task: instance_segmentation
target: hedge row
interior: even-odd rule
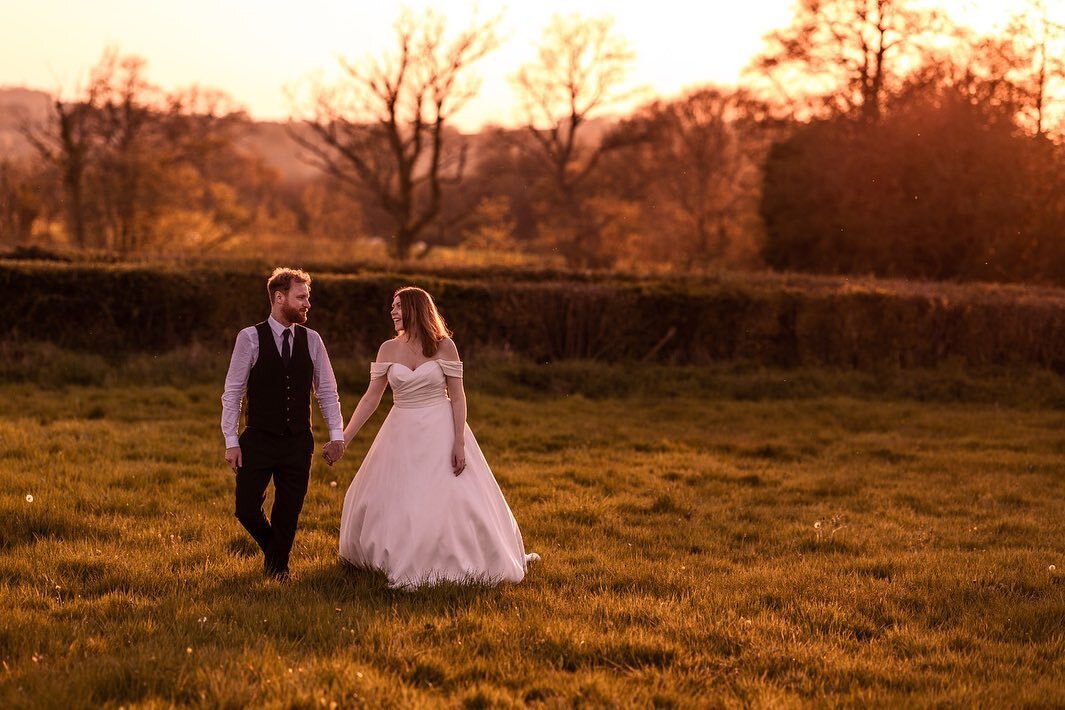
[[[884,366],[925,367],[949,361],[975,365],[1034,364],[1065,373],[1065,290],[1012,287],[932,285],[885,281],[757,275],[673,282],[662,280],[582,281],[499,279],[375,273],[314,275],[310,326],[322,333],[332,355],[368,357],[390,333],[389,305],[394,288],[414,282],[433,293],[456,335],[461,352],[502,348],[542,361],[576,358],[616,361],[649,360],[680,363],[744,360],[784,366],[815,365],[860,368]],[[195,343],[220,352],[227,352],[238,329],[263,319],[268,311],[264,274],[207,267],[186,270],[170,267],[69,265],[49,263],[0,263],[6,312],[0,320],[0,336],[9,342],[49,342],[65,348],[111,354],[164,351]]]

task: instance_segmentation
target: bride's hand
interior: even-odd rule
[[[454,475],[459,476],[466,467],[465,451],[464,448],[464,442],[458,441],[454,446],[452,456],[452,464]]]

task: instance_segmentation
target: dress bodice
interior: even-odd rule
[[[463,365],[461,361],[434,359],[423,363],[412,370],[402,363],[384,361],[370,363],[371,380],[386,376],[393,391],[394,406],[402,408],[424,407],[441,400],[447,401],[446,377],[462,377]]]

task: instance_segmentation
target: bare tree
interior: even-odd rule
[[[341,61],[346,79],[334,86],[314,85],[312,117],[305,121],[312,137],[293,131],[291,135],[308,153],[308,161],[358,194],[369,192],[391,219],[393,230],[390,252],[398,259],[408,259],[414,243],[440,215],[444,185],[462,180],[466,161],[466,148],[460,144],[452,151],[448,122],[475,95],[480,83],[469,72],[471,66],[499,45],[496,29],[499,18],[473,24],[451,39],[446,38],[444,18],[431,12],[420,18],[405,9],[395,25],[397,49],[379,61],[368,60],[358,65]]]
[[[84,100],[68,104],[57,98],[53,103],[54,113],[50,120],[52,124],[43,129],[35,125],[25,124],[21,131],[45,162],[55,167],[60,176],[63,195],[64,219],[67,233],[77,247],[84,248],[88,246],[88,219],[84,183],[84,175],[88,167],[93,138],[93,130],[91,122],[95,104],[95,96],[91,86]]]
[[[597,114],[629,97],[622,89],[634,56],[625,39],[613,33],[613,19],[555,15],[544,31],[538,47],[536,60],[522,67],[512,81],[519,95],[527,129],[533,137],[537,155],[549,178],[551,193],[540,231],[552,235],[546,240],[559,249],[572,265],[585,266],[601,261],[603,257],[600,239],[607,225],[588,208],[587,196],[581,192],[605,152],[618,146],[613,142],[586,138],[589,122]]]
[[[1026,91],[1028,98],[1026,110],[1027,118],[1037,136],[1046,135],[1050,122],[1049,116],[1053,115],[1052,104],[1061,102],[1061,96],[1065,88],[1065,25],[1051,21],[1045,0],[1028,0],[1026,8],[1015,15],[1005,31],[1015,53],[1021,59],[1017,81]]]
[[[135,56],[121,57],[116,48],[109,48],[90,72],[88,84],[80,98],[69,102],[56,99],[51,123],[43,129],[27,127],[24,133],[43,158],[57,167],[62,179],[68,233],[76,246],[113,247],[124,254],[141,247],[147,235],[145,208],[149,172],[161,172],[159,155],[148,155],[147,145],[155,114],[151,103],[159,93],[143,77],[144,60]]]
[[[112,246],[122,253],[130,253],[144,246],[151,237],[149,226],[155,211],[159,208],[158,187],[164,165],[171,156],[162,154],[158,132],[163,98],[158,89],[147,82],[144,75],[145,60],[135,56],[120,57],[116,52],[109,52],[93,71],[92,90],[97,100],[96,121],[96,137],[99,143],[98,150],[96,178],[100,188],[99,201],[104,222],[112,240]]]
[[[908,0],[798,0],[794,20],[789,27],[772,32],[766,37],[767,48],[753,62],[749,71],[770,82],[776,94],[785,98],[796,107],[807,110],[829,109],[833,113],[857,112],[862,119],[872,122],[879,121],[886,95],[904,72],[919,63],[923,52],[922,40],[938,31],[943,19],[940,13],[914,5]],[[811,96],[818,107],[807,104]]]
[[[248,176],[257,167],[236,148],[237,134],[246,124],[246,117],[218,92],[195,88],[167,95],[145,80],[143,59],[108,49],[90,72],[87,85],[73,101],[55,100],[53,114],[45,127],[27,127],[23,130],[44,160],[54,167],[60,182],[68,238],[74,246],[110,249],[126,255],[152,247],[209,249],[234,238],[251,224],[252,211],[240,203],[261,200],[261,196],[237,194],[237,189],[250,183]]]
[[[951,26],[943,36],[950,39],[927,53],[924,64],[907,76],[897,97],[936,86],[952,88],[989,116],[1010,121],[1031,135],[1043,137],[1062,128],[1060,111],[1055,111],[1065,79],[1065,62],[1060,58],[1065,49],[1065,27],[1050,21],[1043,0],[1028,0],[1024,8],[1016,14],[1002,31],[984,36],[965,26]]]
[[[537,49],[537,60],[521,68],[513,80],[521,101],[526,126],[540,148],[540,154],[560,191],[567,192],[579,186],[594,169],[604,149],[603,145],[583,145],[579,137],[583,128],[592,116],[628,97],[621,89],[634,56],[623,38],[613,34],[613,20],[609,18],[583,18],[577,15],[565,16],[555,15],[543,34]]]

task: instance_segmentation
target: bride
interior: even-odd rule
[[[375,361],[370,366],[370,382],[343,433],[348,445],[379,405],[386,385],[392,386],[394,403],[347,492],[341,518],[339,548],[340,558],[355,565],[384,571],[392,587],[410,588],[443,581],[491,583],[522,581],[529,563],[540,558],[534,553],[526,555],[518,526],[466,421],[466,402],[463,386],[463,365],[444,322],[429,294],[420,288],[408,287],[396,290],[390,313],[398,336],[381,344]]]

